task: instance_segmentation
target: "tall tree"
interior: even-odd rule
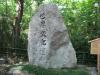
[[[24,0],[16,0],[16,15],[13,26],[13,46],[14,48],[18,48],[19,47],[20,35],[21,28],[20,24],[22,19],[23,13],[23,6]]]

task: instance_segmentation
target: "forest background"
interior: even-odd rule
[[[31,18],[35,13],[35,11],[38,7],[40,4],[45,3],[55,3],[58,7],[63,18],[66,26],[68,30],[70,37],[71,40],[74,47],[77,53],[78,52],[85,52],[89,54],[85,55],[84,59],[96,60],[96,57],[94,56],[91,57],[90,52],[90,43],[87,42],[93,39],[95,39],[100,37],[100,0],[0,0],[0,50],[4,51],[1,49],[4,48],[9,48],[14,49],[18,48],[19,50],[23,49],[27,50],[27,43],[28,45],[27,39],[29,22]],[[78,55],[78,58],[83,57],[82,55]],[[93,63],[95,63],[94,61]]]

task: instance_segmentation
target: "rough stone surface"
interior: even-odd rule
[[[11,69],[7,72],[8,73],[3,75],[36,75],[34,74],[29,74],[28,72],[24,71],[22,71],[23,66],[16,66],[18,67],[14,67],[10,68]]]
[[[68,68],[73,67],[75,66],[77,61],[76,56],[76,54],[69,38],[68,32],[64,24],[62,17],[59,12],[57,6],[54,4],[43,4],[45,5],[41,5],[36,12],[36,13],[32,18],[29,25],[28,42],[28,50],[29,62],[34,65],[41,66],[47,68],[66,68],[64,67]]]
[[[95,67],[86,67],[86,68],[88,71],[90,75],[97,75],[97,68]]]

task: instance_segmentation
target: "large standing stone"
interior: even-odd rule
[[[75,52],[73,47],[70,41],[67,30],[65,26],[61,16],[56,5],[52,4],[44,4],[46,5],[41,5],[34,16],[32,18],[29,25],[28,42],[28,50],[29,62],[34,65],[40,66],[48,68],[54,68],[73,67],[75,66],[77,61]]]

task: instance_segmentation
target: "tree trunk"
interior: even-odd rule
[[[15,48],[19,48],[19,47],[20,41],[19,43],[20,39],[20,36],[21,28],[20,24],[22,19],[23,13],[23,6],[24,0],[16,0],[16,15],[13,27],[13,47]]]

